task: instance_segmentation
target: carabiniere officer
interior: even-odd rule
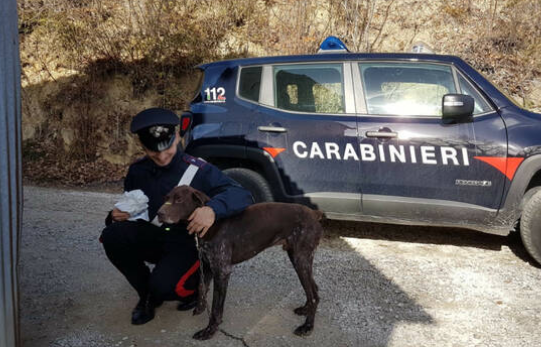
[[[155,310],[164,300],[179,300],[177,310],[189,310],[195,306],[199,279],[199,260],[193,233],[197,233],[202,238],[216,220],[237,214],[254,202],[250,193],[214,166],[184,153],[180,145],[179,127],[179,118],[174,112],[160,108],[151,108],[141,112],[134,117],[131,124],[131,132],[137,134],[146,156],[131,165],[124,182],[124,192],[141,189],[149,199],[148,210],[150,222],[154,219],[167,194],[178,184],[188,167],[195,165],[197,170],[191,182],[191,186],[207,194],[211,199],[206,205],[196,210],[187,226],[180,225],[164,227],[157,226],[148,221],[142,220],[129,221],[130,215],[115,208],[109,214],[100,239],[109,260],[125,277],[138,294],[139,300],[132,312],[131,323],[135,325],[145,324],[154,318]],[[154,263],[155,266],[151,272],[145,262]]]

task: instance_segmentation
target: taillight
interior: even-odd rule
[[[180,136],[184,136],[184,135],[190,127],[192,122],[192,116],[191,112],[184,112],[183,114],[182,112],[180,123],[181,127],[180,128]]]

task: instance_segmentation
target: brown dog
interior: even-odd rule
[[[248,207],[245,211],[233,217],[217,221],[200,241],[200,247],[202,252],[204,280],[199,283],[198,302],[193,315],[202,313],[206,307],[206,297],[212,274],[214,281],[214,291],[211,315],[208,326],[194,335],[194,339],[205,340],[211,338],[222,322],[223,310],[229,277],[233,265],[249,259],[265,249],[275,245],[282,245],[288,254],[307,296],[306,304],[294,310],[296,314],[306,316],[306,322],[295,330],[295,334],[302,336],[309,335],[313,329],[315,313],[319,302],[318,288],[313,278],[312,269],[314,254],[323,232],[320,222],[323,213],[298,204],[270,203],[259,203]],[[211,199],[203,193],[188,186],[180,186],[173,189],[166,197],[166,202],[158,211],[159,220],[164,223],[175,224],[186,220],[197,207],[201,207]]]

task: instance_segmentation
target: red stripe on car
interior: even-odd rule
[[[284,149],[286,148],[277,148],[267,147],[263,147],[263,151],[264,150],[272,156],[272,158],[275,158],[276,156],[286,150]]]
[[[510,180],[512,180],[519,166],[525,158],[515,157],[516,158],[501,157],[485,157],[477,156],[473,158],[479,160],[480,160],[494,167],[504,174]]]

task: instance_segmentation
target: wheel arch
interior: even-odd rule
[[[526,192],[533,188],[541,186],[541,167],[540,170],[536,172],[532,178],[531,178],[530,182],[527,187],[525,191]]]
[[[512,226],[520,219],[524,202],[523,199],[527,192],[534,188],[541,186],[541,155],[535,155],[524,160],[518,169],[511,183],[502,207],[499,212],[498,217],[502,224],[506,224]]]
[[[285,191],[279,172],[274,163],[274,159],[266,152],[258,148],[251,148],[243,146],[233,145],[204,145],[193,148],[189,148],[187,152],[191,155],[205,159],[222,170],[233,168],[245,168],[250,169],[258,173],[264,177],[270,185],[275,201],[287,201],[287,197]]]

